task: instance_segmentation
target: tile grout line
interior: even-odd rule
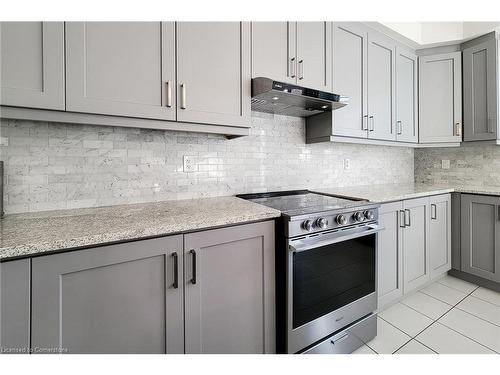
[[[433,323],[439,319],[443,316],[453,308],[454,307],[448,304],[431,296],[428,297],[430,297],[440,302],[444,303],[450,307],[445,313],[441,315],[437,318],[432,317],[425,314],[420,311],[417,310],[411,306],[407,305],[402,302],[401,303],[407,307],[415,311],[432,320],[433,320]],[[425,295],[427,296],[429,295]]]

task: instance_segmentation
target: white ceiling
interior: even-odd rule
[[[500,32],[500,22],[379,22],[383,25],[421,45],[426,45],[447,42],[466,40],[489,32],[495,30]]]

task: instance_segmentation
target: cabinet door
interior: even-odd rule
[[[297,81],[299,85],[323,91],[332,91],[332,22],[297,22]]]
[[[417,56],[409,50],[398,47],[396,49],[396,132],[398,141],[418,143],[418,103]]]
[[[419,57],[419,143],[461,142],[462,106],[461,61],[461,52],[453,52],[444,54]]]
[[[245,22],[177,22],[177,78],[178,110],[177,117],[179,121],[248,127],[250,123],[251,100],[250,43],[250,25]]]
[[[182,235],[127,243],[40,257],[32,260],[32,347],[51,348],[71,353],[183,353],[183,344]],[[179,281],[175,289],[175,258],[173,254],[177,254]]]
[[[185,235],[185,345],[186,353],[209,353],[214,354],[247,353],[275,353],[274,244],[274,222],[264,222],[189,234]]]
[[[405,216],[404,221],[403,248],[404,270],[404,294],[423,285],[430,279],[429,264],[429,237],[428,216],[429,198],[421,198],[404,201],[404,212]]]
[[[402,241],[402,227],[404,224],[404,219],[402,213],[403,206],[402,202],[383,204],[379,210],[379,224],[386,229],[377,234],[378,278],[378,309],[396,300],[403,295],[403,280]]]
[[[333,37],[334,41],[333,54],[333,85],[335,93],[349,97],[349,104],[346,106],[333,112],[333,135],[363,138],[367,138],[368,127],[367,86],[367,40],[368,36],[367,29],[359,23],[334,23],[334,28]]]
[[[369,130],[368,135],[369,138],[384,140],[396,140],[395,123],[395,43],[388,38],[378,33],[370,31],[368,34],[368,75],[368,126]]]
[[[173,23],[145,22],[67,22],[66,27],[66,75],[67,79],[66,94],[66,107],[67,111],[170,120],[175,120],[175,104],[172,93],[175,87],[175,44]]]
[[[0,105],[26,107],[59,110],[64,110],[65,106],[64,95],[64,22],[0,22],[0,48],[1,86]]]
[[[463,50],[463,81],[464,89],[463,93],[464,109],[464,141],[488,140],[497,138],[497,42],[495,38],[472,47]]]
[[[252,78],[259,77],[265,77],[284,82],[295,84],[297,75],[296,56],[296,22],[252,22],[251,27],[251,34],[252,44],[251,48],[252,60]]]
[[[494,281],[500,281],[500,248],[498,236],[500,232],[499,213],[500,198],[488,196],[461,194],[461,213],[462,217],[461,226],[461,232],[462,244],[461,249],[462,265],[462,271]]]
[[[31,265],[31,259],[24,259],[0,263],[0,343],[1,353],[10,354],[22,353],[23,354],[29,353],[30,343],[30,329]]]
[[[429,198],[430,205],[429,214],[429,246],[430,268],[430,277],[432,278],[445,273],[451,269],[451,196],[448,194],[445,195],[433,196]]]

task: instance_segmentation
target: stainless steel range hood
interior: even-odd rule
[[[252,110],[262,112],[298,117],[308,117],[340,108],[348,104],[348,98],[340,95],[307,88],[277,81],[267,78],[260,77],[252,79]]]

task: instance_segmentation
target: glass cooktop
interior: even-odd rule
[[[364,204],[368,201],[355,198],[350,198],[339,196],[334,196],[320,193],[312,192],[308,190],[297,190],[293,191],[288,191],[265,193],[249,194],[237,195],[237,197],[248,200],[279,210],[288,216],[295,216],[320,212],[347,208],[359,206]]]

